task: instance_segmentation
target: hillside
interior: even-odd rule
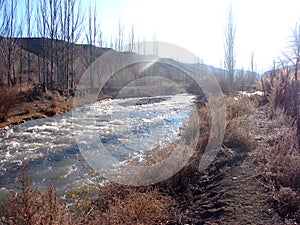
[[[63,83],[65,84],[67,80],[77,83],[90,64],[102,55],[110,51],[116,52],[114,50],[107,48],[102,48],[90,45],[78,44],[74,44],[58,40],[53,40],[45,38],[17,38],[9,39],[1,37],[0,40],[0,48],[2,51],[2,56],[4,60],[0,62],[0,72],[1,76],[0,83],[4,84],[8,83],[6,77],[8,65],[8,46],[11,45],[11,55],[10,59],[11,63],[11,67],[12,79],[14,83],[27,82],[28,80],[28,65],[30,62],[31,83],[36,83],[53,82],[57,84]],[[196,70],[202,74],[213,74],[222,80],[223,78],[227,76],[227,72],[223,69],[199,63],[191,64],[184,64],[180,63],[179,67],[183,66],[191,70]],[[158,71],[162,74],[169,74],[173,72],[166,65],[168,65],[168,60],[166,60],[165,65],[158,65],[154,63],[153,66],[158,67]],[[136,53],[126,52],[115,53],[119,54],[122,57],[129,58],[140,57]],[[236,70],[237,78],[242,71],[244,77],[247,77],[251,75],[249,71]],[[171,64],[175,61],[170,59],[169,59]],[[27,60],[29,56],[31,60]],[[255,74],[255,78],[259,75]],[[177,82],[181,80],[176,79]]]

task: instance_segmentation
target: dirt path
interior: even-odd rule
[[[182,211],[183,214],[182,219],[182,224],[284,224],[280,217],[271,208],[266,202],[269,196],[266,187],[256,178],[255,152],[267,145],[267,135],[269,131],[269,123],[266,106],[254,110],[253,114],[246,119],[249,123],[251,130],[252,136],[257,143],[256,148],[248,152],[238,149],[223,147],[218,156],[216,161],[209,167],[207,171],[200,173],[194,177],[188,190],[182,195],[181,199],[183,204]]]

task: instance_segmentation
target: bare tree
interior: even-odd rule
[[[55,58],[56,76],[57,82],[62,85],[61,87],[63,88],[65,84],[68,86],[69,61],[69,53],[70,31],[70,16],[71,18],[70,11],[70,0],[63,0],[60,5],[58,10],[59,14],[58,16],[60,21],[59,24],[57,34],[57,39],[61,41],[55,41],[56,48],[55,49]]]
[[[295,70],[294,72],[294,76],[295,80],[298,80],[298,73],[300,61],[300,22],[298,23],[296,23],[295,27],[292,32],[292,34],[290,38],[290,44],[288,52],[285,55],[288,60],[288,62],[292,63],[292,66],[293,64]]]
[[[128,48],[129,48],[128,50],[129,52],[133,52],[135,47],[134,45],[135,43],[135,34],[134,25],[132,24],[129,34],[129,43]]]
[[[99,34],[98,47],[102,48],[104,46],[103,33],[100,29]]]
[[[146,38],[144,38],[142,44],[143,50],[143,54],[146,55],[147,53],[147,43]]]
[[[6,1],[7,0],[0,0],[0,14],[1,18],[4,18],[5,14],[4,16],[4,8]],[[4,35],[3,34],[4,29],[5,25],[5,20],[2,20],[1,24],[0,25],[0,36]]]
[[[75,43],[78,41],[82,34],[82,27],[84,11],[82,11],[80,1],[74,0],[71,3],[71,35],[70,33],[71,39],[71,54],[70,58],[71,62],[71,72],[70,70],[71,76],[71,88],[73,89],[75,85],[75,76],[76,78],[75,69]]]
[[[50,40],[50,83],[53,84],[54,80],[54,62],[55,58],[57,61],[57,49],[55,44],[58,34],[57,35],[59,24],[59,7],[61,3],[61,1],[59,0],[48,0],[48,3],[49,13],[47,16],[47,24],[48,32]],[[55,55],[56,53],[56,57]]]
[[[16,82],[16,78],[12,76],[15,74],[11,72],[15,71],[13,70],[14,66],[14,51],[17,44],[19,33],[21,26],[22,25],[18,26],[17,21],[17,1],[13,0],[9,1],[11,2],[6,2],[4,9],[4,18],[5,24],[3,33],[5,37],[5,46],[4,53],[6,57],[7,79],[7,84],[10,86],[15,84]]]
[[[228,13],[227,24],[225,28],[225,49],[224,47],[225,53],[225,69],[227,69],[229,74],[230,88],[230,92],[234,91],[233,90],[234,77],[235,63],[236,59],[235,58],[235,47],[234,49],[235,41],[235,36],[236,28],[234,24],[234,19],[231,4],[228,11]]]
[[[31,24],[32,8],[31,2],[30,0],[26,0],[26,14],[27,30],[27,37],[30,38],[31,38]],[[31,64],[30,51],[27,51],[27,70],[28,75],[27,79],[28,85],[31,80]]]
[[[121,21],[121,18],[118,23],[118,30],[117,45],[117,51],[121,52],[123,51],[124,39],[124,26]]]
[[[100,30],[100,24],[98,18],[98,13],[96,5],[96,2],[93,11],[91,5],[89,6],[88,17],[88,29],[86,32],[86,39],[88,46],[88,53],[86,59],[87,66],[93,65],[92,64],[95,59],[95,46],[97,42],[97,37],[99,36]],[[94,87],[94,77],[93,68],[91,68],[90,72],[90,88],[93,89]]]
[[[155,31],[153,31],[153,55],[156,56],[158,55],[158,49],[157,36]]]
[[[248,76],[248,80],[249,84],[254,84],[257,79],[257,76],[254,56],[254,52],[252,49],[251,53],[250,64],[250,74]]]
[[[45,0],[41,0],[43,1],[40,1],[38,6],[37,9],[36,18],[37,22],[36,23],[38,34],[42,39],[42,62],[38,57],[38,67],[39,81],[40,83],[42,79],[43,85],[43,91],[46,91],[48,87],[49,80],[48,71],[47,61],[46,48],[46,43],[45,39],[47,36],[47,13],[48,15],[47,1]],[[41,80],[41,76],[42,74],[42,78]]]
[[[5,26],[6,25],[5,18],[5,12],[4,8],[5,6],[5,0],[0,0],[0,18],[2,18],[2,20],[0,24],[0,36],[4,36]],[[0,52],[2,57],[4,58],[4,53],[5,49],[3,49],[3,45],[2,43],[0,46]],[[3,75],[1,72],[0,77],[0,85],[3,85],[4,81],[3,83]],[[3,43],[3,39],[0,41]]]
[[[254,52],[252,49],[251,53],[250,66],[250,70],[253,74],[254,73],[254,69],[255,71],[254,66]]]

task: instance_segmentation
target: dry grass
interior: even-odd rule
[[[289,72],[285,70],[281,70],[281,71],[277,73],[275,78],[273,82],[273,85],[271,93],[269,98],[270,102],[270,104],[273,114],[277,109],[281,109],[285,112],[284,113],[292,117],[293,118],[297,118],[299,109],[300,99],[298,94],[300,90],[300,81],[298,80],[293,80],[293,76]]]
[[[273,121],[270,126],[270,130],[272,130],[272,134],[270,134],[270,146],[260,152],[258,156],[260,159],[260,165],[258,169],[259,173],[268,184],[273,194],[271,201],[273,205],[277,210],[281,216],[291,218],[300,223],[300,153],[299,144],[300,136],[299,132],[300,126],[298,115],[299,100],[297,95],[300,87],[299,81],[294,81],[291,73],[283,69],[276,74],[276,75],[271,88],[269,99],[271,111],[271,117]]]
[[[33,188],[29,179],[25,174],[25,169],[23,168],[22,173],[19,178],[19,185],[16,191],[12,191],[7,204],[1,209],[1,222],[4,224],[20,224],[24,225],[41,224],[60,224],[62,225],[77,224],[154,224],[165,223],[175,217],[175,202],[170,196],[166,196],[161,193],[157,189],[149,187],[145,188],[137,188],[111,183],[105,186],[100,186],[88,187],[82,191],[79,195],[74,194],[74,198],[72,204],[69,208],[59,200],[52,185],[49,185],[47,190],[43,193]]]
[[[58,200],[52,187],[50,185],[45,194],[30,188],[30,182],[26,183],[21,183],[24,188],[20,190],[18,195],[12,193],[9,203],[4,209],[4,224],[42,224],[56,224],[75,224],[163,224],[169,221],[174,222],[178,222],[176,207],[176,203],[173,197],[181,194],[188,186],[191,176],[198,171],[199,162],[207,143],[210,133],[211,123],[211,119],[208,107],[202,107],[198,109],[198,117],[200,121],[189,121],[192,123],[201,123],[200,134],[197,147],[193,155],[184,168],[172,177],[156,185],[159,189],[153,187],[141,187],[137,188],[111,183],[104,186],[89,186],[74,195],[72,206],[67,209],[64,204]],[[251,112],[251,105],[248,98],[237,102],[227,98],[229,114],[228,118],[227,135],[228,140],[236,146],[245,148],[249,146],[248,142],[250,139],[247,132],[243,117]],[[188,141],[188,135],[183,140]],[[21,202],[18,196],[23,196]],[[27,215],[30,215],[30,223]],[[168,193],[168,195],[161,193]],[[23,218],[25,214],[26,219]]]
[[[270,79],[266,78],[267,77],[262,77],[260,85],[260,89],[267,95],[271,93],[272,89],[272,85],[271,84]]]
[[[8,200],[9,203],[3,207],[2,212],[2,217],[1,217],[3,224],[22,224],[26,225],[37,224],[72,224],[71,221],[68,210],[64,205],[60,203],[56,195],[55,191],[51,185],[49,185],[47,190],[44,194],[33,188],[29,179],[25,174],[25,170],[23,166],[21,175],[19,176],[19,180],[20,186],[17,187],[17,191],[12,191],[10,196]]]
[[[230,120],[226,128],[226,130],[224,140],[224,145],[227,147],[232,148],[236,148],[243,151],[248,151],[254,148],[255,147],[255,143],[252,136],[250,134],[250,128],[248,124],[244,118],[235,118],[231,120]]]
[[[229,121],[235,118],[237,118],[245,116],[250,114],[252,110],[252,105],[249,97],[247,96],[246,96],[239,98],[238,100],[234,100],[232,97],[227,97],[225,98],[227,109],[227,121]]]
[[[262,152],[260,156],[263,162],[260,169],[261,173],[263,174],[265,179],[277,189],[280,189],[280,187],[289,187],[300,191],[300,153],[298,144],[297,133],[297,129],[296,125],[295,120],[290,117],[286,115],[281,111],[276,111],[276,120],[274,120],[272,125],[273,135],[272,140],[273,144]]]
[[[253,139],[250,135],[250,127],[249,127],[246,119],[251,113],[253,109],[253,105],[250,98],[245,96],[236,101],[232,98],[226,97],[227,109],[227,125],[224,140],[224,144],[228,147],[232,148],[236,148],[247,151],[252,149],[255,145]]]
[[[157,190],[156,189],[143,192],[131,191],[126,198],[114,198],[113,203],[109,204],[107,209],[98,220],[98,224],[158,224],[169,220],[175,215],[172,215],[171,206],[175,205],[175,201],[170,198],[172,197],[164,196]]]
[[[280,216],[285,217],[290,219],[292,218],[298,222],[300,222],[299,212],[300,208],[299,209],[300,201],[300,197],[299,193],[298,193],[291,188],[287,187],[282,187],[278,192],[274,192],[273,194],[273,198],[271,202],[275,208],[277,208],[278,211]]]

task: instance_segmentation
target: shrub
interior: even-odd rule
[[[269,147],[262,152],[262,156],[264,163],[261,167],[266,180],[271,183],[277,188],[281,186],[285,187],[289,187],[300,190],[300,154],[297,137],[297,129],[295,121],[290,117],[286,115],[281,111],[276,111],[276,120],[273,121],[272,129],[273,131],[273,145]]]
[[[236,100],[231,97],[228,97],[225,99],[227,108],[227,121],[229,121],[234,118],[243,116],[248,115],[252,112],[252,105],[249,97],[248,96],[244,96]]]
[[[270,99],[270,103],[271,109],[273,114],[271,115],[272,117],[277,109],[282,109],[285,113],[293,118],[297,118],[299,117],[299,111],[300,97],[298,93],[300,92],[300,81],[298,80],[294,80],[292,74],[291,74],[286,70],[282,70],[278,73],[277,73],[275,78],[273,82],[273,85],[271,93],[269,99]],[[298,125],[297,129],[299,130],[300,128],[300,121],[298,118]],[[300,142],[300,138],[299,136],[299,140]]]
[[[252,149],[255,145],[253,139],[250,134],[250,130],[247,123],[246,122],[243,118],[233,118],[235,119],[230,120],[226,128],[225,136],[224,139],[224,143],[226,147],[233,148],[238,148],[239,150],[248,151]]]
[[[73,216],[73,222],[76,224],[156,224],[163,221],[170,220],[174,215],[175,210],[172,209],[176,202],[171,197],[163,195],[157,189],[149,187],[132,187],[114,183],[110,183],[104,186],[93,187],[88,189],[87,193],[79,195],[80,197],[71,209]]]
[[[271,201],[281,216],[299,220],[300,200],[300,154],[297,136],[297,127],[296,120],[285,114],[283,110],[276,110],[273,114],[273,120],[269,128],[272,132],[269,142],[271,144],[259,153],[260,160],[260,164],[258,168],[259,173],[268,184],[273,194]]]
[[[224,139],[224,143],[227,147],[236,148],[243,150],[251,150],[254,146],[254,142],[250,135],[250,130],[245,118],[251,114],[253,106],[251,101],[249,97],[245,96],[237,100],[228,97],[226,98],[227,110],[227,125]]]
[[[3,206],[2,213],[3,211],[2,222],[5,224],[22,224],[26,225],[37,224],[72,224],[70,218],[68,210],[59,201],[52,185],[49,185],[47,190],[44,194],[33,188],[29,179],[25,174],[25,169],[23,166],[21,174],[18,179],[20,186],[17,187],[17,191],[11,191],[11,195],[8,199],[8,205]]]
[[[176,203],[169,196],[164,196],[158,192],[159,191],[155,189],[145,192],[140,192],[134,191],[129,194],[125,199],[116,198],[113,204],[109,205],[108,209],[99,220],[99,224],[156,224],[169,220],[173,216],[169,208]]]
[[[8,118],[10,111],[18,96],[17,90],[15,88],[11,89],[3,87],[0,91],[0,122],[6,122]]]
[[[269,79],[265,77],[262,77],[261,80],[261,88],[262,90],[265,94],[266,95],[270,94],[272,89],[272,87],[271,83]]]
[[[278,192],[274,193],[274,199],[275,201],[278,205],[278,209],[280,216],[284,217],[291,216],[297,212],[300,208],[300,195],[295,191],[288,187],[282,187]]]
[[[33,189],[30,180],[25,174],[25,170],[23,167],[19,180],[20,185],[17,187],[17,191],[12,191],[7,204],[3,206],[1,213],[1,220],[3,224],[20,224],[24,225],[41,224],[59,224],[63,225],[74,224],[156,224],[165,222],[175,216],[175,202],[171,197],[161,194],[157,189],[149,187],[147,188],[139,188],[110,183],[105,186],[99,186],[89,187],[82,191],[79,195],[73,194],[75,197],[69,209],[58,198],[54,189],[50,183],[47,190],[43,193],[36,189]]]
[[[259,167],[259,172],[270,185],[273,192],[273,198],[272,200],[280,215],[286,217],[293,218],[299,222],[300,218],[299,214],[300,210],[300,151],[299,147],[300,135],[299,136],[300,122],[298,113],[299,101],[298,94],[300,87],[299,81],[294,79],[293,75],[286,67],[277,72],[273,80],[269,97],[271,112],[271,118],[274,120],[270,126],[270,130],[272,130],[270,145],[260,153],[261,163]]]

